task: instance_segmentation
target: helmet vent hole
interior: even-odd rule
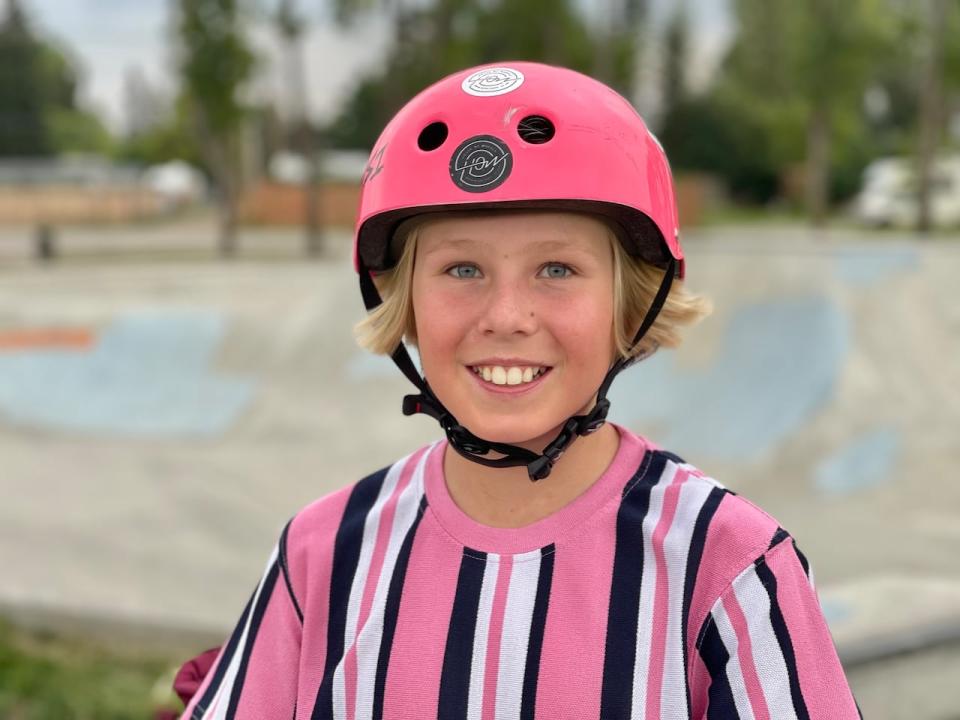
[[[533,144],[542,144],[551,140],[555,134],[555,128],[552,122],[548,118],[537,115],[531,115],[523,118],[519,123],[517,132],[523,141]]]
[[[421,150],[426,151],[433,151],[440,147],[444,142],[448,135],[448,129],[446,124],[438,121],[427,125],[421,132],[418,138],[418,145]]]

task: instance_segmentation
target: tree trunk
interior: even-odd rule
[[[934,159],[939,143],[943,96],[943,66],[947,8],[947,0],[929,0],[929,19],[927,56],[924,68],[922,87],[919,128],[920,132],[916,162],[917,172],[918,231],[925,234],[929,233],[932,227],[931,206],[931,194],[934,170]]]
[[[317,257],[321,255],[323,250],[322,219],[320,202],[322,190],[320,153],[318,148],[313,146],[316,141],[310,140],[306,150],[310,169],[308,181],[305,188],[305,245],[307,257]]]
[[[807,211],[810,221],[814,227],[821,227],[825,224],[828,204],[828,192],[830,177],[830,119],[826,100],[817,100],[814,104],[808,120],[807,137],[807,152],[805,188]]]
[[[224,195],[220,199],[220,231],[217,244],[221,258],[230,259],[236,257],[237,251],[237,199],[232,187],[228,190],[224,187]],[[228,179],[227,184],[233,184]]]

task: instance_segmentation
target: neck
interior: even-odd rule
[[[556,464],[548,478],[534,482],[530,480],[525,466],[506,468],[490,468],[464,458],[448,445],[444,457],[444,472],[448,489],[453,500],[466,514],[479,523],[490,526],[512,528],[525,526],[553,514],[587,490],[601,475],[611,463],[619,446],[619,435],[616,429],[608,423],[595,433],[576,439]],[[558,427],[553,434],[521,445],[539,452],[560,431]]]

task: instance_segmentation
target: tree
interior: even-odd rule
[[[815,225],[825,220],[829,192],[833,137],[839,126],[851,124],[851,117],[862,117],[862,98],[877,65],[893,47],[888,0],[851,0],[841,3],[831,0],[803,0],[799,2],[760,0],[738,0],[736,7],[740,28],[735,44],[725,63],[726,92],[748,103],[769,105],[773,116],[783,113],[802,118],[807,213]]]
[[[184,94],[187,99],[198,140],[217,191],[220,214],[219,250],[222,256],[232,256],[236,251],[237,207],[241,184],[241,135],[245,114],[240,98],[241,89],[252,74],[255,58],[242,32],[240,11],[237,0],[179,0],[179,35],[181,47],[180,69]]]
[[[7,0],[5,16],[0,27],[0,155],[27,156],[51,155],[54,149],[45,118],[45,97],[43,91],[43,49],[31,32],[25,13],[17,0]]]
[[[929,233],[931,226],[931,193],[934,180],[933,175],[934,159],[940,143],[944,111],[943,95],[946,35],[949,17],[947,0],[926,0],[927,9],[923,71],[920,100],[919,137],[917,152],[917,184],[918,210],[917,229],[922,233]]]
[[[341,113],[328,130],[328,142],[335,147],[371,147],[380,131],[405,101],[428,85],[453,72],[473,65],[507,59],[540,60],[564,65],[588,73],[594,65],[595,42],[568,0],[498,0],[492,3],[473,0],[441,0],[433,5],[391,4],[397,19],[397,35],[383,74],[361,81]],[[373,3],[349,3],[343,0],[342,4],[363,8]]]
[[[307,98],[306,64],[303,52],[302,37],[306,29],[306,20],[295,11],[294,0],[281,0],[275,16],[276,29],[283,41],[286,58],[285,74],[289,81],[289,99],[293,105],[291,123],[293,144],[307,159],[310,169],[310,174],[304,190],[305,198],[305,245],[307,256],[318,256],[321,251],[321,241],[320,194],[321,190],[320,161],[321,147],[309,117]]]

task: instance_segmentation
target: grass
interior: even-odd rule
[[[160,709],[183,710],[171,688],[176,662],[166,658],[144,657],[131,652],[108,651],[90,641],[59,637],[48,634],[17,629],[0,620],[0,718],[12,720],[153,720]]]

